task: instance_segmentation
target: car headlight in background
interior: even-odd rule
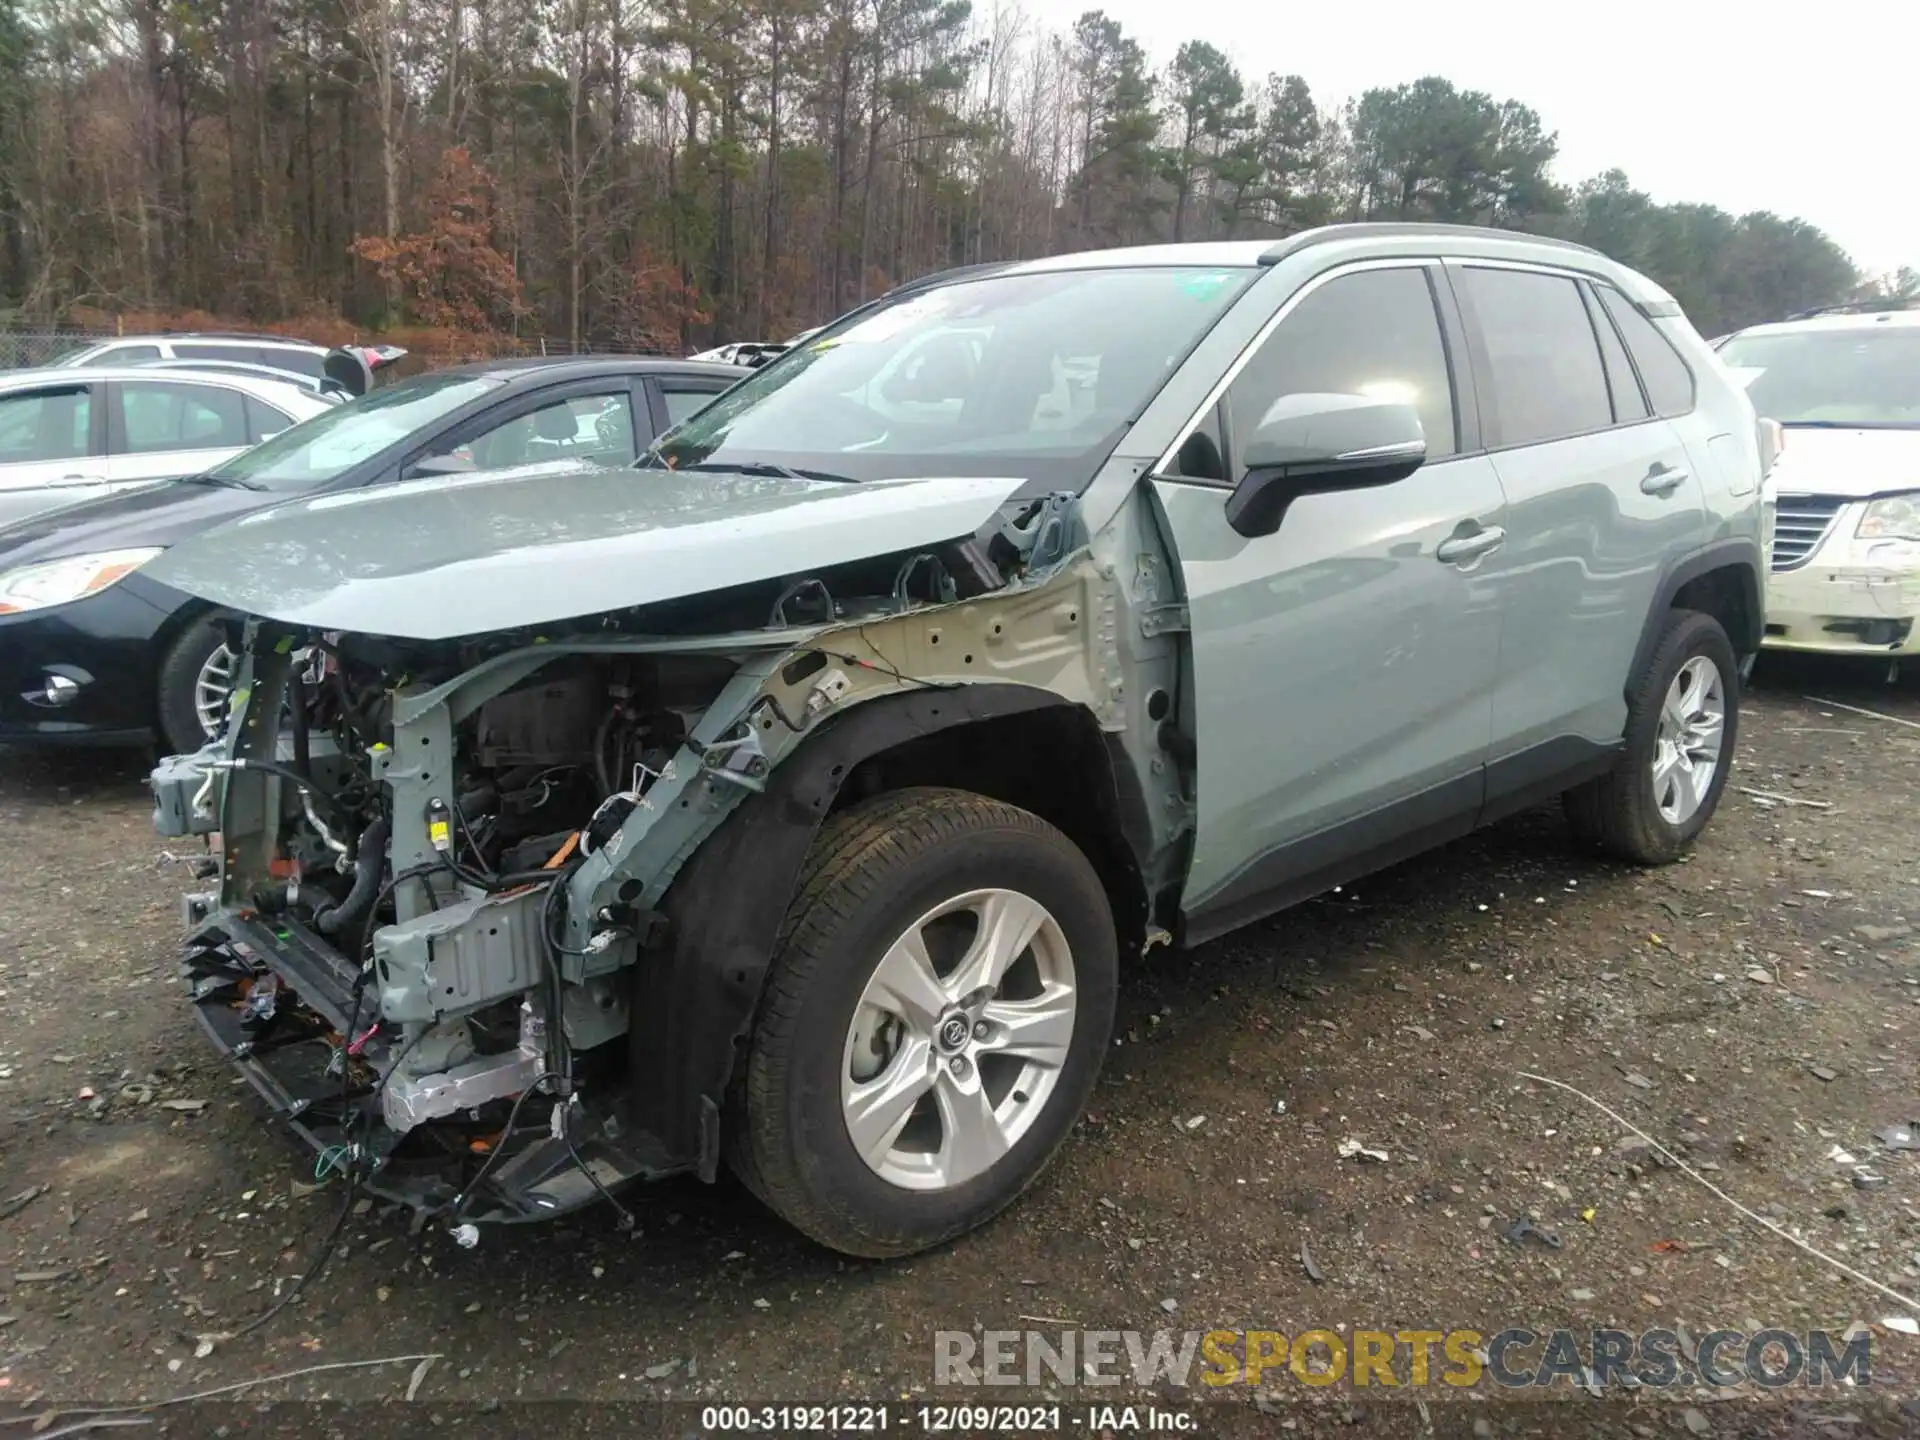
[[[1856,529],[1856,537],[1862,539],[1900,539],[1920,541],[1920,490],[1876,499],[1868,505]]]
[[[28,565],[0,574],[0,614],[13,614],[71,602],[106,589],[162,552],[160,547],[144,547],[82,555]]]

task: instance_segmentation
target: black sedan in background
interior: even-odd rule
[[[177,541],[294,496],[553,460],[583,460],[610,466],[630,465],[656,435],[693,413],[750,371],[742,367],[679,360],[594,358],[487,362],[425,374],[391,385],[293,427],[204,474],[73,506],[0,530],[0,742],[134,744],[156,739],[180,754],[198,749],[224,718],[234,674],[216,611],[145,577],[140,566]]]

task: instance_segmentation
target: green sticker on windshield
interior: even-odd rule
[[[1210,299],[1223,287],[1230,282],[1231,276],[1222,273],[1191,275],[1181,278],[1180,288],[1190,296],[1196,299]]]

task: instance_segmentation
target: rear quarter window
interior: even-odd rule
[[[1617,326],[1637,368],[1656,415],[1672,417],[1689,413],[1695,404],[1695,382],[1688,366],[1670,341],[1651,320],[1612,287],[1600,284],[1597,288],[1604,308]]]
[[[258,362],[288,372],[317,380],[324,378],[324,354],[300,349],[276,347],[265,347],[258,352]]]
[[[274,407],[252,396],[245,396],[245,403],[250,443],[257,443],[289,428],[294,422],[291,418]]]

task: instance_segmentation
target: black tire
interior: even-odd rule
[[[1106,893],[1087,857],[1060,832],[1029,812],[969,792],[924,788],[885,794],[830,818],[810,851],[782,929],[748,1055],[736,1080],[727,1126],[730,1167],[764,1203],[813,1240],[845,1254],[877,1258],[914,1254],[978,1226],[1007,1206],[1036,1178],[1075,1124],[1094,1085],[1111,1032],[1117,974],[1117,941]],[[888,947],[917,920],[951,898],[984,888],[1014,889],[1047,907],[1071,951],[1076,1002],[1068,1053],[1041,1111],[1002,1158],[971,1180],[941,1190],[912,1190],[883,1179],[856,1151],[842,1109],[841,1078],[850,1028],[869,979]]]
[[[1722,625],[1709,614],[1675,609],[1670,616],[1643,674],[1631,692],[1622,758],[1611,772],[1566,794],[1565,811],[1574,834],[1588,846],[1613,857],[1644,865],[1662,865],[1676,860],[1690,848],[1714,814],[1731,771],[1738,731],[1740,678],[1732,645]],[[1670,685],[1683,666],[1696,657],[1707,657],[1720,672],[1725,714],[1718,767],[1699,807],[1681,823],[1669,822],[1659,811],[1652,774],[1661,710]]]
[[[209,612],[192,620],[171,642],[161,658],[157,671],[156,716],[160,739],[174,754],[190,754],[200,749],[209,739],[200,721],[194,700],[200,672],[215,650],[226,642],[219,625],[220,612]]]

